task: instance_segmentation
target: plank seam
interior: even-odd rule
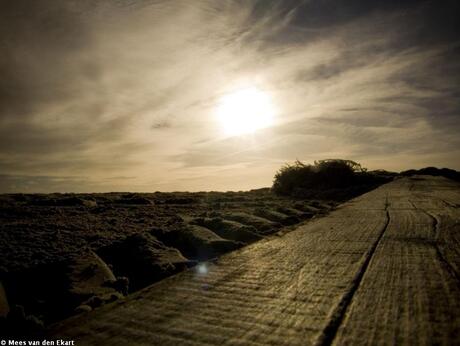
[[[423,212],[431,218],[433,223],[433,227],[435,234],[435,241],[434,245],[436,252],[437,255],[440,261],[445,268],[454,279],[456,279],[458,285],[460,282],[460,275],[447,259],[444,255],[439,246],[438,239],[438,237],[440,232],[438,219],[435,216],[428,212],[423,210]]]
[[[425,210],[417,207],[410,199],[409,201],[414,208],[415,209],[421,211],[427,215],[432,221],[432,225],[435,237],[434,246],[437,256],[440,262],[454,279],[455,279],[458,286],[460,283],[460,276],[456,269],[451,264],[444,255],[439,246],[439,240],[438,242],[440,231],[439,226],[439,222],[436,216]]]
[[[389,205],[387,195],[385,203],[386,222],[376,240],[368,252],[361,266],[349,286],[349,287],[334,310],[331,318],[319,337],[315,343],[316,346],[327,346],[332,344],[337,335],[339,328],[343,322],[353,299],[353,298],[360,286],[364,276],[369,266],[370,262],[390,223],[390,214],[388,209]]]

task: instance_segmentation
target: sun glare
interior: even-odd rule
[[[217,115],[220,122],[226,135],[234,136],[252,133],[260,129],[269,127],[273,124],[274,118],[274,109],[270,97],[265,93],[254,87],[241,89],[225,96],[220,100],[217,111]]]

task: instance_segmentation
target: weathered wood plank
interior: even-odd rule
[[[223,257],[215,263],[208,263],[205,274],[192,269],[147,288],[123,301],[104,307],[89,314],[70,319],[50,329],[50,336],[73,339],[84,345],[167,344],[202,345],[230,344],[235,345],[291,345],[359,343],[425,343],[454,341],[458,336],[456,325],[460,311],[459,284],[440,259],[434,244],[444,228],[448,228],[446,242],[459,241],[455,231],[451,231],[450,216],[439,216],[433,209],[425,210],[417,206],[436,194],[425,189],[444,188],[446,180],[429,178],[425,180],[403,179],[384,186],[345,204],[325,218],[314,220],[289,233],[259,242]],[[458,203],[454,194],[450,194],[449,203]],[[452,262],[458,264],[456,254],[451,254]],[[434,226],[438,217],[440,221],[438,229]]]
[[[389,194],[389,210],[390,222],[381,240],[359,287],[354,296],[334,341],[335,345],[389,345],[393,344],[430,345],[450,345],[460,343],[460,283],[441,253],[446,253],[445,257],[450,259],[453,264],[458,265],[458,228],[453,227],[455,223],[454,216],[459,214],[452,210],[447,210],[433,191],[443,190],[445,186],[456,187],[446,180],[430,178],[425,181],[417,181],[415,188],[409,189],[409,193],[397,196],[397,203],[394,203],[393,194]],[[402,209],[394,206],[407,205],[404,200],[411,205],[413,209]]]

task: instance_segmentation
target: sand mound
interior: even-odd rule
[[[291,225],[295,224],[299,222],[298,218],[294,216],[289,216],[283,213],[274,210],[263,208],[259,208],[254,211],[256,215],[274,222],[280,223],[283,225]]]
[[[186,266],[191,264],[189,260],[182,255],[177,249],[168,247],[156,239],[153,235],[147,233],[145,234],[138,234],[130,236],[119,242],[103,248],[99,249],[98,252],[102,258],[113,266],[113,269],[118,275],[128,277],[130,285],[130,291],[135,291],[185,268]]]
[[[27,315],[34,315],[40,319],[49,322],[69,316],[71,312],[78,304],[71,300],[69,289],[70,287],[67,273],[68,269],[67,263],[59,262],[58,263],[46,264],[34,267],[18,272],[9,272],[5,277],[3,282],[10,307],[21,306]],[[14,316],[19,317],[13,313]]]
[[[209,229],[195,225],[184,225],[179,227],[168,230],[158,230],[154,231],[156,236],[163,242],[168,245],[178,249],[189,258],[196,260],[206,260],[217,256],[223,253],[240,247],[243,244],[232,241],[223,239]]]
[[[112,286],[117,280],[110,269],[94,252],[87,250],[80,255],[76,255],[61,262],[42,265],[23,271],[8,273],[5,277],[3,294],[0,288],[0,309],[3,315],[6,308],[11,307],[5,323],[10,330],[11,335],[21,335],[29,332],[36,332],[40,326],[71,316],[79,305],[88,305],[91,309],[117,299],[123,296]]]
[[[89,251],[82,256],[74,259],[69,263],[67,273],[70,288],[69,291],[71,298],[77,306],[82,304],[91,306],[93,308],[108,302],[121,298],[122,296],[115,288],[117,280],[110,268],[107,265],[98,255],[91,251]]]
[[[277,229],[281,227],[281,224],[276,222],[271,221],[264,218],[242,212],[234,212],[232,213],[226,213],[222,215],[222,218],[238,222],[242,224],[252,226],[257,229],[257,232],[263,234],[268,234],[273,233]]]
[[[298,218],[299,220],[303,219],[307,219],[312,217],[314,215],[310,212],[307,212],[299,210],[294,208],[286,207],[280,207],[282,206],[278,207],[277,206],[276,210],[282,213],[290,216],[294,216]]]
[[[240,223],[234,221],[224,220],[218,217],[213,218],[196,218],[191,222],[200,226],[205,227],[211,230],[219,236],[225,239],[240,242],[246,243],[250,243],[261,239],[262,237],[256,233],[257,231],[254,227],[250,226],[243,225]]]

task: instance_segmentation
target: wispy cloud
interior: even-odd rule
[[[44,0],[39,6],[27,1],[3,2],[0,6],[0,41],[2,45],[0,95],[0,168],[4,174],[0,187],[5,191],[30,191],[30,179],[40,179],[40,189],[84,191],[119,190],[238,189],[270,185],[275,170],[283,163],[297,158],[307,160],[330,157],[353,158],[372,168],[402,169],[430,165],[458,167],[460,141],[456,135],[460,129],[458,80],[460,43],[453,9],[459,9],[455,3],[353,1],[349,2],[200,0],[196,1],[86,2]],[[277,108],[276,126],[245,137],[225,138],[214,115],[219,98],[226,92],[254,84],[269,94]],[[135,179],[115,179],[126,175]]]

